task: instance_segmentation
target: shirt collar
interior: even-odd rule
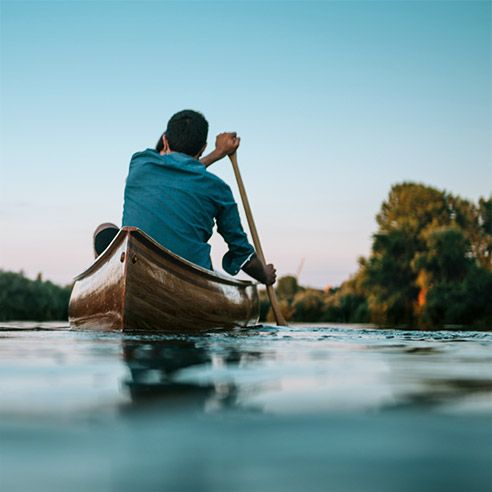
[[[167,163],[173,164],[181,166],[196,166],[205,169],[205,166],[197,159],[193,157],[183,153],[179,152],[172,152],[168,154],[161,154],[157,152],[160,158],[162,158]]]

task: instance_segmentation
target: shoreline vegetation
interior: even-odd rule
[[[376,217],[378,229],[373,236],[371,252],[368,258],[359,258],[359,270],[340,286],[323,290],[301,286],[294,276],[281,277],[275,286],[282,312],[288,321],[303,322],[369,323],[384,327],[437,329],[452,325],[470,329],[492,330],[492,197],[482,198],[476,203],[423,184],[404,182],[393,186]],[[25,274],[0,270],[0,321],[49,321],[66,319],[71,286],[59,286],[49,281],[43,281],[40,273],[35,280],[26,279]],[[265,290],[260,290],[260,321],[274,321]]]
[[[44,281],[40,273],[34,281],[26,277],[23,272],[13,272],[0,270],[0,321],[59,321],[68,319],[68,304],[72,287],[71,285],[62,287],[55,284],[50,281]]]
[[[276,289],[283,314],[289,321],[308,322],[370,323],[383,327],[438,329],[448,326],[487,330],[492,330],[492,195],[488,199],[480,198],[477,204],[446,192],[418,183],[405,182],[393,186],[376,217],[378,229],[373,236],[371,252],[368,258],[359,258],[359,270],[340,286],[323,290],[301,287],[293,275],[279,279]],[[273,322],[266,293],[261,291],[261,318]]]

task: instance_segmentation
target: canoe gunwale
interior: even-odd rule
[[[85,271],[74,277],[74,281],[78,281],[83,279],[99,269],[101,265],[108,261],[112,256],[120,243],[124,241],[127,236],[131,236],[163,257],[165,257],[181,267],[187,269],[194,275],[205,277],[215,282],[238,286],[239,287],[255,286],[259,283],[245,280],[234,279],[223,274],[203,268],[177,255],[158,243],[143,231],[136,227],[125,226],[120,229],[110,244],[95,260]]]

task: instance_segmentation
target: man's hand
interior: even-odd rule
[[[243,265],[242,270],[249,275],[260,282],[266,285],[273,285],[276,281],[276,270],[272,264],[265,265],[255,253],[247,264]]]
[[[216,138],[215,149],[209,154],[201,158],[200,162],[207,167],[217,161],[223,158],[228,155],[231,155],[235,153],[240,144],[240,138],[238,137],[236,132],[224,132],[219,134]]]
[[[222,155],[224,157],[235,153],[240,144],[240,137],[238,137],[236,132],[224,132],[217,135],[215,144],[215,148],[218,155]]]
[[[273,265],[274,264],[267,264],[265,267],[265,279],[264,283],[267,285],[273,285],[276,281],[276,270]]]

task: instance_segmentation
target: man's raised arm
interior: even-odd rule
[[[240,143],[240,137],[237,137],[237,132],[224,132],[217,135],[215,145],[215,149],[209,154],[201,158],[199,161],[207,167],[226,156],[235,153]]]

